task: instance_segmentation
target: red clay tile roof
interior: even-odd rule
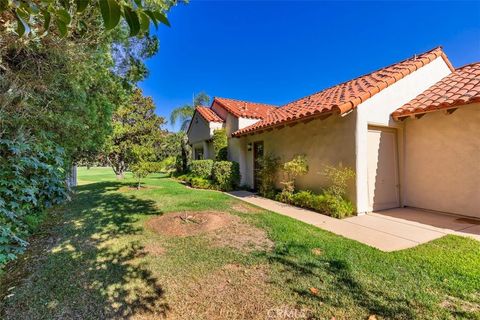
[[[250,118],[258,119],[262,119],[266,118],[268,114],[277,109],[277,106],[259,103],[250,102],[232,99],[223,98],[215,97],[212,105],[216,103],[223,107],[232,114],[237,117]]]
[[[346,113],[382,90],[427,64],[441,56],[453,71],[455,71],[440,46],[420,55],[413,57],[392,65],[354,79],[326,89],[322,91],[287,104],[271,113],[264,119],[252,125],[234,132],[232,136],[239,136],[267,128],[281,125],[304,118],[316,117],[328,113],[337,113],[341,114]]]
[[[392,113],[393,118],[397,120],[411,115],[424,113],[437,110],[451,108],[456,106],[480,102],[480,62],[476,63],[470,64],[458,69],[438,82],[409,102]]]
[[[218,116],[215,112],[208,107],[200,106],[198,106],[194,109],[208,122],[224,122],[224,120]]]

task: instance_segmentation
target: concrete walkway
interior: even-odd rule
[[[411,208],[400,208],[371,213],[364,215],[347,218],[342,220],[333,218],[308,210],[292,206],[257,196],[252,193],[244,191],[236,191],[229,194],[244,201],[271,211],[282,214],[329,231],[385,251],[394,251],[413,247],[441,237],[447,234],[454,234],[472,237],[480,241],[480,220],[459,217],[451,215]]]

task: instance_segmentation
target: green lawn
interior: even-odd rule
[[[115,318],[154,319],[165,317],[179,319],[290,319],[295,316],[299,319],[366,319],[373,314],[378,319],[444,319],[457,318],[480,319],[480,244],[474,240],[453,236],[448,236],[415,248],[392,253],[385,253],[292,219],[245,204],[219,192],[190,189],[161,175],[152,176],[145,181],[147,188],[136,190],[129,188],[133,180],[117,181],[110,168],[81,169],[78,175],[80,185],[71,202],[53,211],[38,233],[32,239],[28,252],[18,260],[8,266],[0,281],[0,319],[92,319]],[[144,225],[149,219],[167,213],[181,211],[213,211],[233,215],[234,227],[185,237],[177,237],[155,232]],[[270,239],[270,246],[253,250],[238,244],[250,237]]]

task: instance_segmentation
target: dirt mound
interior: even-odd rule
[[[162,235],[171,236],[178,236],[183,237],[196,235],[205,233],[226,227],[233,222],[234,217],[227,213],[217,212],[177,212],[162,215],[148,220],[146,224],[148,228]]]
[[[179,212],[175,213],[171,213],[150,219],[146,223],[146,227],[162,235],[169,236],[185,237],[199,235],[204,235],[210,240],[212,247],[228,247],[245,252],[269,250],[273,247],[273,242],[267,236],[265,231],[249,224],[245,223],[238,217],[225,212]]]

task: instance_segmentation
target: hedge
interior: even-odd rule
[[[193,160],[190,165],[190,171],[193,176],[200,177],[205,179],[209,179],[212,175],[212,170],[214,162],[213,160],[208,159],[206,160]]]
[[[234,189],[238,186],[240,182],[240,178],[239,165],[237,162],[225,161],[218,161],[213,163],[212,178],[213,180],[220,190],[229,191]]]

